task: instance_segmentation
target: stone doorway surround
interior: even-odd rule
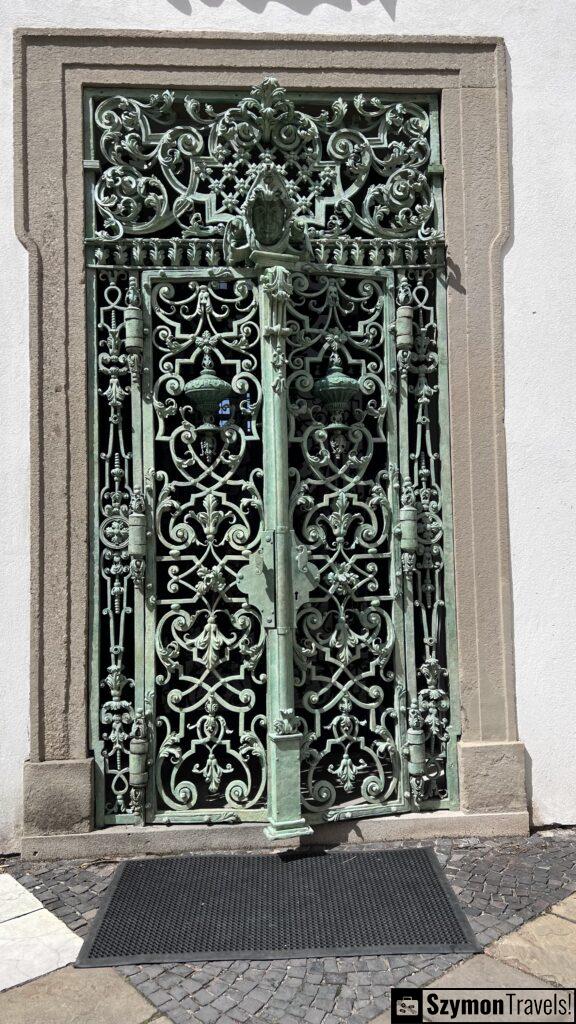
[[[15,158],[17,235],[29,253],[31,392],[31,542],[32,552],[31,751],[24,768],[24,832],[21,849],[26,857],[79,857],[216,848],[254,848],[266,845],[261,825],[118,827],[93,831],[93,762],[88,749],[89,553],[88,451],[84,276],[82,94],[84,87],[249,88],[262,74],[273,74],[289,89],[438,92],[440,96],[448,267],[448,327],[454,540],[462,738],[459,747],[461,809],[330,824],[316,828],[313,842],[369,841],[466,835],[525,834],[528,830],[523,744],[517,741],[504,420],[502,309],[502,253],[510,228],[506,52],[499,38],[317,36],[21,29],[15,35]]]

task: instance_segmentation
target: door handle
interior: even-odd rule
[[[303,544],[297,544],[293,533],[293,579],[294,605],[296,610],[309,599],[311,593],[318,583],[320,576],[320,572],[317,566],[309,560],[309,553]]]

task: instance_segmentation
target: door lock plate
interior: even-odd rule
[[[236,577],[236,585],[239,591],[247,597],[249,604],[258,609],[261,614],[264,628],[272,628],[276,625],[275,606],[275,588],[274,537],[272,531],[265,531],[262,536],[262,546],[250,555],[248,562],[238,573]]]
[[[237,574],[236,583],[238,590],[248,598],[249,604],[258,609],[262,617],[264,628],[274,628],[276,624],[276,612],[275,603],[276,587],[275,574],[276,570],[275,557],[274,531],[265,531],[262,537],[262,546],[251,554],[247,563]],[[308,559],[308,552],[304,546],[296,543],[293,531],[291,531],[292,549],[292,582],[294,609],[298,608],[308,600],[319,579],[319,569]]]

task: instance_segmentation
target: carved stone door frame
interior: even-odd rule
[[[461,809],[320,826],[317,840],[525,832],[528,825],[524,779],[524,748],[517,740],[503,410],[502,295],[502,250],[509,232],[506,59],[502,40],[390,37],[211,36],[204,34],[22,30],[16,34],[16,232],[30,254],[32,529],[31,753],[25,766],[24,854],[33,857],[220,846],[253,846],[262,843],[260,825],[134,830],[128,827],[93,832],[93,766],[88,747],[88,433],[83,260],[82,99],[85,86],[249,88],[256,72],[276,74],[285,87],[297,89],[437,92],[440,98],[446,228],[449,268],[447,315],[448,323],[454,539],[462,730],[459,754]]]

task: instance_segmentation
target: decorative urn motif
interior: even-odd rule
[[[202,361],[202,369],[199,375],[191,381],[187,382],[185,386],[185,393],[189,396],[192,403],[206,422],[213,419],[222,401],[230,395],[232,389],[230,385],[216,374],[212,357],[205,349]]]
[[[330,342],[332,349],[329,359],[329,368],[326,374],[317,380],[314,387],[314,393],[328,413],[332,422],[338,422],[342,420],[349,407],[349,403],[359,389],[358,382],[344,371],[341,358],[338,349],[338,339]]]

